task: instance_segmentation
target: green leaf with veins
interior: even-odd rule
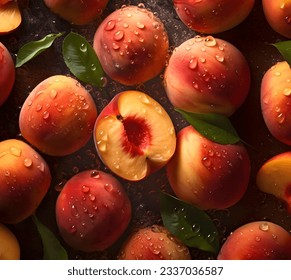
[[[175,110],[180,113],[186,120],[189,124],[193,126],[197,131],[208,139],[214,142],[221,144],[235,144],[241,140],[237,133],[235,129],[228,118],[222,115],[210,113],[212,114],[193,113],[185,111],[178,109]]]
[[[51,231],[43,224],[39,221],[35,215],[33,215],[32,218],[36,226],[41,238],[43,246],[43,259],[46,260],[68,260],[68,256],[66,251],[62,246],[59,241]]]
[[[49,34],[45,36],[45,37],[41,39],[36,41],[32,41],[27,43],[19,49],[16,59],[16,63],[15,67],[17,68],[22,66],[23,65],[43,52],[51,46],[55,40],[57,38],[63,35],[63,33],[59,33],[57,34]]]
[[[287,40],[289,41],[283,41],[276,43],[272,44],[273,46],[277,48],[277,49],[281,54],[286,61],[287,61],[290,66],[291,64],[291,40]]]
[[[102,87],[103,83],[102,79],[104,75],[102,67],[96,54],[94,50],[86,39],[80,35],[73,32],[70,32],[65,38],[63,42],[62,51],[63,57],[65,62],[67,66],[70,70],[78,79],[82,81],[93,85],[94,86]]]
[[[214,224],[206,212],[199,209],[175,197],[165,193],[161,191],[160,198],[160,202],[161,214],[164,226],[175,236],[180,240],[187,246],[196,248],[204,251],[211,252],[217,254],[219,250],[219,235],[217,230]]]

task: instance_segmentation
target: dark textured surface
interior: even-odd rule
[[[265,160],[276,154],[290,149],[270,136],[264,124],[261,114],[259,100],[261,79],[265,71],[272,65],[281,58],[277,51],[269,44],[285,39],[271,30],[264,18],[260,0],[256,2],[255,7],[249,17],[241,24],[230,31],[214,35],[230,42],[240,49],[246,57],[250,65],[252,73],[252,83],[249,96],[245,103],[231,118],[234,125],[242,139],[249,144],[248,148],[252,164],[252,171],[250,185],[244,198],[236,205],[229,209],[221,211],[209,211],[219,230],[221,237],[221,243],[232,230],[245,223],[256,220],[268,220],[283,226],[286,230],[291,231],[291,218],[287,214],[282,203],[271,196],[266,195],[257,190],[255,183],[255,177],[259,168]],[[51,75],[60,74],[70,74],[61,57],[61,48],[62,38],[59,38],[50,49],[17,70],[16,82],[12,94],[4,105],[0,109],[0,141],[10,138],[22,139],[18,128],[18,116],[22,104],[31,90],[41,81]],[[49,11],[40,0],[32,0],[22,6],[23,21],[20,28],[15,32],[0,37],[1,42],[5,44],[12,54],[16,54],[19,48],[26,42],[39,39],[50,33],[75,31],[86,37],[88,41],[92,42],[94,33],[100,21],[113,10],[120,7],[124,4],[137,4],[141,1],[124,1],[111,0],[106,10],[100,19],[86,26],[80,27],[72,26]],[[130,226],[119,242],[106,251],[89,254],[75,251],[65,246],[71,259],[115,259],[121,243],[132,230],[155,223],[162,223],[159,213],[158,194],[158,189],[169,190],[169,186],[163,169],[147,179],[140,182],[132,183],[121,180],[133,204],[133,216]],[[56,158],[44,156],[50,166],[53,177],[52,187],[37,212],[38,218],[59,236],[55,221],[54,207],[56,198],[61,187],[70,177],[82,170],[93,168],[108,171],[100,161],[91,140],[85,147],[71,156]],[[187,39],[193,37],[195,33],[182,24],[175,12],[171,0],[149,0],[143,2],[146,7],[157,13],[169,33],[171,48],[177,46]],[[42,258],[42,251],[41,242],[31,218],[10,227],[19,239],[21,247],[21,259],[37,259]],[[158,77],[136,88],[149,94],[162,104],[171,116],[177,131],[187,124],[175,113],[167,98],[162,85],[162,77]],[[99,112],[116,93],[128,88],[108,79],[108,83],[105,88],[99,89],[89,85],[85,85],[94,98]],[[193,259],[212,259],[217,257],[192,248],[191,252]]]

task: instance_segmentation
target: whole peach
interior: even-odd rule
[[[0,106],[5,102],[10,94],[14,84],[15,80],[15,68],[14,63],[10,54],[7,48],[0,42],[0,74],[1,72],[0,79]]]
[[[65,185],[60,193],[56,203],[56,218],[58,227],[63,238],[70,246],[78,250],[89,252],[94,251],[102,251],[114,244],[121,236],[127,227],[131,218],[131,203],[126,193],[119,182],[111,175],[101,171],[95,170],[86,170],[72,177]]]
[[[219,260],[291,260],[291,236],[285,229],[278,225],[271,222],[261,221],[257,221],[248,223],[240,227],[233,232],[231,234],[226,240],[221,249],[217,258]]]
[[[20,25],[22,21],[22,16],[19,5],[17,1],[9,0],[1,0],[0,3],[0,35],[8,34],[8,33],[12,32],[17,29]]]
[[[87,1],[79,0],[44,0],[44,2],[50,10],[69,22],[76,25],[84,25],[89,23],[96,19],[96,18],[102,14],[109,0],[85,0]]]
[[[245,193],[248,186],[250,175],[250,161],[247,151],[244,146],[240,144],[222,145],[213,142],[204,137],[191,126],[187,126],[180,131],[177,136],[177,147],[175,153],[167,165],[167,175],[171,186],[177,197],[202,209],[222,209],[230,207],[239,201]]]
[[[250,86],[250,70],[247,61],[241,52],[233,45],[226,41],[209,36],[205,37],[195,36],[174,49],[165,72],[164,79],[165,90],[173,106],[177,108],[192,112],[211,113],[217,113],[229,116],[242,105],[248,94]]]
[[[264,75],[261,84],[261,104],[262,114],[266,125],[272,135],[278,140],[286,144],[291,145],[291,113],[290,109],[291,101],[291,70],[289,65],[286,61],[282,61],[271,67]]]
[[[262,0],[263,10],[266,18],[273,30],[284,36],[288,38],[291,38],[291,1],[289,0]]]
[[[132,85],[141,83],[149,80],[159,74],[165,66],[168,54],[169,43],[167,33],[162,22],[151,12],[142,6],[126,6],[111,13],[99,26],[95,33],[93,46],[104,70],[109,77],[125,85]]]
[[[153,225],[153,226],[140,229],[137,232],[133,233],[123,245],[121,251],[119,255],[119,259],[124,260],[190,260],[191,258],[188,248],[185,246],[177,239],[165,228],[163,226]]]
[[[20,130],[24,138],[34,146],[44,153],[49,155],[58,156],[68,155],[76,151],[85,145],[91,137],[95,121],[97,117],[97,111],[96,106],[92,97],[78,81],[69,77],[61,75],[58,75],[47,78],[36,86],[29,95],[22,106],[19,118],[19,122]]]
[[[222,32],[230,29],[236,26],[246,19],[250,13],[254,5],[255,0],[235,0],[237,1],[229,0],[195,0],[197,1],[189,0],[174,0],[174,6],[178,15],[183,22],[190,28],[196,31],[203,33],[210,34]]]
[[[29,145],[22,141],[14,139],[11,139],[0,142],[0,221],[4,223],[17,223],[22,221],[34,213],[46,194],[50,186],[51,180],[51,174],[48,165],[40,155],[32,148]]]
[[[3,224],[0,223],[0,260],[19,260],[20,258],[20,248],[19,243],[16,237],[12,231],[7,227]]]

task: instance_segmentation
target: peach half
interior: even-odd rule
[[[245,193],[248,186],[250,175],[250,160],[246,148],[240,144],[222,145],[211,141],[204,137],[190,125],[180,130],[177,136],[177,147],[173,156],[167,165],[167,175],[171,186],[177,197],[195,206],[205,210],[212,209],[222,209],[230,207],[239,201]]]
[[[0,142],[0,222],[14,224],[22,221],[32,215],[38,207],[45,196],[50,186],[51,180],[51,174],[48,165],[40,155],[32,148],[29,145],[22,141],[14,139],[11,139]]]
[[[109,169],[122,178],[133,181],[137,181],[142,179],[164,166],[165,166],[174,153],[176,145],[176,136],[174,126],[171,119],[168,114],[162,106],[150,96],[142,92],[133,90],[118,93],[102,111],[95,122],[94,135],[95,145],[100,158]]]
[[[259,189],[264,192],[273,195],[279,199],[285,202],[288,210],[291,214],[291,175],[290,171],[291,165],[291,152],[288,151],[277,155],[271,158],[265,162],[257,172],[256,182]]]
[[[94,124],[97,117],[97,111],[95,103],[92,97],[78,81],[70,77],[62,75],[55,75],[44,80],[35,87],[29,95],[22,106],[19,118],[19,124],[21,133],[27,141],[42,152],[49,155],[56,156],[62,156],[72,154],[84,146],[89,140],[92,135]]]
[[[169,45],[167,32],[162,22],[155,14],[148,10],[143,5],[133,6],[125,6],[113,12],[101,23],[96,31],[94,38],[93,46],[104,70],[107,75],[114,80],[126,85],[133,85],[145,82],[155,77],[164,69],[168,55],[168,51]]]
[[[224,40],[208,36],[196,36],[184,42],[179,46],[175,48],[170,58],[164,74],[164,83],[167,96],[174,107],[190,112],[207,113],[216,113],[228,116],[232,115],[244,102],[248,94],[250,86],[250,70],[247,62],[244,56],[235,46]]]
[[[12,1],[2,0],[0,3],[0,35],[10,33],[17,29],[20,25],[22,21],[22,16],[17,1]]]

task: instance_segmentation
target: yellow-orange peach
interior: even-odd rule
[[[7,223],[18,223],[31,216],[40,204],[49,189],[51,181],[51,174],[48,166],[44,159],[32,148],[29,145],[22,141],[14,139],[11,139],[0,142],[0,222]]]
[[[86,144],[92,135],[94,124],[97,117],[97,111],[95,103],[92,97],[78,81],[69,77],[61,75],[58,75],[47,78],[36,86],[29,95],[22,106],[19,118],[19,124],[21,133],[28,142],[45,154],[56,156],[61,156],[70,154],[75,152]]]
[[[20,258],[20,246],[18,241],[16,237],[12,231],[6,226],[5,225],[0,223],[0,260],[19,260]]]

